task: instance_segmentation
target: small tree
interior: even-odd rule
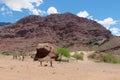
[[[70,51],[64,48],[58,48],[57,51],[57,53],[60,58],[61,61],[62,59],[63,56],[69,59],[70,57]]]

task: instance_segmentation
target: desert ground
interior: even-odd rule
[[[12,57],[13,56],[6,56],[0,55],[0,80],[120,80],[120,64],[116,64],[100,63],[96,63],[88,60],[82,61],[76,61],[70,60],[70,62],[69,63],[65,62],[61,62],[61,63],[53,61],[53,67],[51,67],[50,68],[49,63],[44,63],[43,65],[47,64],[49,66],[40,66],[39,62],[35,61],[33,61],[30,57],[26,57],[24,61],[17,60],[13,60]]]

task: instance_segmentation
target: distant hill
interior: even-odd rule
[[[112,54],[120,55],[120,37],[116,36],[114,36],[112,37],[102,45],[98,47],[100,48],[98,50],[101,52]]]
[[[16,23],[9,26],[3,27],[5,28],[0,29],[0,50],[2,51],[6,50],[7,51],[20,51],[29,52],[34,51],[36,46],[38,43],[47,42],[51,43],[58,47],[64,47],[70,49],[71,51],[80,50],[95,50],[100,46],[101,46],[111,39],[113,36],[110,31],[107,30],[101,25],[95,21],[88,19],[76,16],[76,15],[69,13],[66,13],[62,14],[54,14],[44,17],[32,15],[25,17],[16,22]]]
[[[12,23],[6,22],[0,22],[0,27],[7,25],[10,25]]]

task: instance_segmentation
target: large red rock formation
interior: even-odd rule
[[[40,58],[48,57],[56,59],[57,58],[57,54],[55,53],[55,49],[51,44],[47,43],[39,43],[36,49],[36,54],[34,60],[38,60]]]

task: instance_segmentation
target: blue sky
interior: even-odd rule
[[[22,18],[29,15],[38,15],[45,16],[47,15],[61,13],[70,12],[74,14],[80,16],[78,17],[83,17],[87,18],[92,19],[103,25],[106,29],[110,30],[114,35],[120,36],[120,13],[119,6],[120,0],[0,0],[0,22],[10,22],[14,23],[21,18]]]

